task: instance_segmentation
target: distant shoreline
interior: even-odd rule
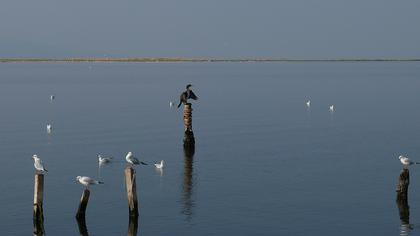
[[[179,63],[186,62],[230,62],[234,63],[243,62],[420,62],[420,58],[360,58],[326,59],[267,59],[261,58],[229,59],[207,58],[158,58],[147,57],[143,58],[64,58],[60,59],[42,58],[0,58],[0,63],[25,62],[69,62],[73,63],[94,62],[122,62],[145,63],[171,63],[175,62]]]

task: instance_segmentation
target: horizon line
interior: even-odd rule
[[[142,63],[151,62],[149,63],[158,62],[420,62],[420,58],[349,58],[279,58],[215,58],[173,57],[80,57],[58,58],[47,58],[27,57],[15,58],[0,58],[0,62],[4,63],[11,62],[135,62]]]

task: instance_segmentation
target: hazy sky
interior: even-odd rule
[[[231,0],[46,0],[0,0],[0,57],[78,57],[95,56],[122,57],[126,56],[211,57],[255,57],[300,58],[371,57],[420,57],[420,0],[414,0]]]

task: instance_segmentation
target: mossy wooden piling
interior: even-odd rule
[[[81,197],[79,207],[76,216],[77,219],[81,219],[85,217],[85,215],[89,199],[90,195],[90,193],[89,189],[85,188],[83,192]]]
[[[125,168],[125,182],[127,195],[129,210],[129,216],[132,217],[138,217],[139,213],[138,212],[138,201],[136,189],[136,179],[135,170],[130,166],[129,166]]]

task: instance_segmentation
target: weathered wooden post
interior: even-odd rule
[[[85,216],[85,214],[89,199],[90,195],[90,192],[86,187],[83,192],[81,197],[79,207],[76,216],[77,220],[82,219],[84,220]]]
[[[44,175],[41,173],[37,173],[35,174],[34,183],[34,190],[33,211],[33,217],[34,231],[34,235],[42,235],[44,234],[44,230],[43,221],[44,220],[43,213],[43,203],[44,181]]]
[[[407,197],[408,195],[409,177],[409,170],[407,169],[403,169],[400,174],[398,183],[396,188],[396,192],[403,197]]]
[[[125,168],[125,182],[127,194],[129,210],[129,216],[132,217],[138,217],[139,213],[138,212],[138,201],[136,189],[136,181],[135,170],[130,166],[129,166]]]
[[[191,103],[186,103],[184,106],[184,113],[183,117],[184,123],[184,147],[189,146],[193,146],[195,145],[195,141],[194,134],[192,128],[192,110]]]

